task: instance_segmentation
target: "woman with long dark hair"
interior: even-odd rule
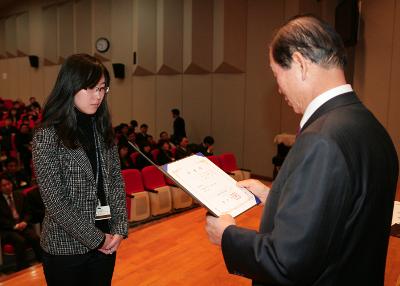
[[[54,87],[48,98],[43,110],[43,119],[40,126],[35,132],[33,140],[33,162],[42,198],[46,209],[41,238],[41,245],[44,251],[43,260],[43,268],[48,285],[110,285],[115,264],[116,252],[123,238],[127,236],[128,228],[123,181],[121,175],[117,148],[114,144],[112,126],[106,99],[109,88],[110,78],[108,71],[100,61],[88,54],[77,54],[68,57],[62,66]]]

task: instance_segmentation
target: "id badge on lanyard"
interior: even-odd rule
[[[95,220],[101,220],[110,219],[111,217],[110,206],[108,205],[102,206],[100,201],[99,199],[96,209],[96,215]],[[95,127],[94,130],[95,139],[96,159],[97,166],[96,179],[96,185],[98,188],[98,184],[99,172],[101,172],[100,167],[100,165],[101,161],[99,157],[100,157],[98,149],[99,149],[99,144],[97,140],[97,135]]]
[[[95,220],[100,220],[109,219],[111,218],[110,205],[102,206],[99,204],[96,208],[96,215]]]

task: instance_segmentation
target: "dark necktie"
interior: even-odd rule
[[[9,206],[12,212],[13,217],[15,220],[19,220],[19,215],[16,209],[14,201],[12,195],[8,195]]]

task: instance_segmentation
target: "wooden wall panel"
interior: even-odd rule
[[[182,75],[175,75],[171,76],[159,75],[156,80],[156,122],[154,138],[158,140],[160,131],[167,131],[170,135],[172,131],[173,121],[171,111],[174,108],[178,108],[182,113]]]
[[[213,36],[214,54],[214,72],[221,73],[238,73],[245,72],[246,58],[246,33],[247,11],[247,0],[214,0],[214,32]]]
[[[269,66],[268,49],[268,43],[271,41],[274,27],[280,26],[284,19],[284,2],[277,0],[268,2],[260,0],[255,1],[250,1],[248,7],[247,45],[246,90],[244,128],[244,162],[243,167],[251,170],[251,173],[272,177],[272,172],[273,166],[271,162],[272,157],[276,154],[276,147],[273,143],[274,136],[282,131],[280,130],[281,110],[281,97],[277,92],[277,87],[272,73]]]
[[[395,145],[397,150],[398,156],[400,156],[400,115],[399,111],[400,105],[400,64],[400,1],[397,0],[395,7],[395,20],[393,34],[393,39],[392,60],[390,82],[390,92],[388,104],[388,122],[387,127],[393,141]]]
[[[113,109],[119,111],[114,113],[115,122],[125,122],[130,120],[130,116],[132,113],[132,96],[130,95],[131,89],[131,67],[130,63],[132,62],[132,25],[131,21],[132,17],[132,0],[120,0],[116,1],[112,1],[111,18],[111,41],[112,49],[111,51],[112,63],[121,63],[125,65],[125,79],[115,79],[113,71],[111,67],[113,96],[111,97]]]
[[[43,21],[44,23],[43,8],[35,3],[40,0],[35,1],[31,1],[29,7],[29,36],[30,34],[29,41],[29,53],[40,57],[40,66],[43,62],[44,48],[44,36]]]
[[[57,6],[50,6],[43,9],[43,24],[42,28],[44,32],[44,52],[45,64],[56,64],[58,61],[58,27],[57,10]]]
[[[58,7],[59,19],[59,52],[58,54],[59,58],[59,62],[63,62],[67,57],[74,53],[74,46],[73,11],[73,2],[66,2]]]
[[[11,16],[5,19],[5,27],[6,49],[6,55],[12,57],[17,55],[16,31],[16,30],[16,16]]]
[[[300,13],[309,13],[317,16],[321,16],[321,1],[309,0],[300,0]],[[323,1],[326,2],[328,1]]]
[[[93,2],[93,34],[94,44],[99,37],[104,37],[110,40],[111,36],[111,22],[112,24],[111,17],[111,0],[97,0]],[[96,51],[94,52],[101,56],[101,58],[107,59],[111,59],[111,51],[114,45],[111,45],[110,49],[104,53],[100,53]]]
[[[158,0],[157,3],[157,74],[177,74],[182,72],[183,35],[183,2],[180,0]]]
[[[132,0],[118,0],[116,1],[112,1],[111,28],[111,39],[112,49],[111,53],[113,62],[128,63],[132,63],[133,58],[132,51],[132,35],[133,31],[132,24]],[[131,65],[129,65],[129,70],[131,69]]]
[[[45,94],[44,85],[44,70],[41,65],[40,68],[36,69],[37,68],[29,68],[29,76],[31,80],[30,81],[31,85],[29,86],[30,90],[30,96],[35,96],[37,100],[43,107],[43,103],[48,94]]]
[[[6,49],[5,44],[6,40],[5,31],[5,18],[0,18],[0,59],[5,57],[6,55]]]
[[[94,48],[94,42],[92,38],[92,0],[79,0],[74,2],[75,26],[75,32],[74,30],[75,38],[75,51],[80,53],[84,53],[93,54]]]
[[[200,143],[206,135],[214,136],[211,129],[212,109],[212,77],[211,73],[206,75],[183,75],[183,81],[182,94],[183,100],[181,114],[185,120],[187,136],[188,136],[190,142],[196,143]]]
[[[55,65],[51,66],[47,66],[43,68],[44,94],[45,95],[44,98],[47,98],[54,86],[57,78],[57,76],[61,67],[60,65]]]
[[[29,58],[27,57],[18,57],[20,58],[16,58],[13,64],[15,64],[17,68],[16,80],[17,84],[17,91],[16,96],[24,102],[28,102],[28,100],[31,95],[31,83],[30,70],[31,68],[29,62]]]
[[[7,63],[7,59],[0,59],[0,97],[5,98],[8,93],[9,95],[8,88],[8,74]]]
[[[133,106],[133,112],[130,118],[137,120],[139,124],[146,123],[149,127],[149,134],[152,134],[154,136],[155,127],[156,109],[156,76],[147,76],[145,77],[133,77],[132,84]]]
[[[183,68],[185,73],[194,74],[200,74],[207,73],[212,71],[213,33],[213,0],[184,0],[184,11],[183,58]]]
[[[133,75],[150,75],[156,73],[156,64],[157,60],[156,55],[156,46],[157,48],[156,39],[157,19],[156,15],[157,5],[157,0],[134,0],[133,5],[133,51],[136,55],[136,61],[133,66]]]
[[[360,54],[357,50],[356,60],[354,84],[356,91],[361,94],[362,99],[384,126],[387,126],[389,91],[392,61],[393,30],[394,22],[395,0],[390,0],[378,2],[372,1],[363,1],[362,13],[363,31],[357,46],[360,50]],[[368,43],[366,48],[364,43]]]
[[[17,54],[21,56],[30,54],[29,53],[29,16],[27,12],[23,12],[25,13],[18,14],[16,17],[16,42]]]
[[[7,69],[8,73],[7,79],[8,83],[8,92],[6,96],[5,97],[13,99],[17,99],[19,96],[19,88],[18,69],[18,65],[17,63],[19,59],[17,58],[10,58],[6,60]]]
[[[244,113],[245,91],[245,75],[241,74],[234,75],[232,74],[213,74],[212,109],[212,132],[215,136],[215,153],[232,152],[236,155],[239,166],[242,166],[243,160]]]

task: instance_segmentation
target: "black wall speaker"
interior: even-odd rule
[[[123,79],[125,76],[125,65],[121,63],[114,63],[112,64],[113,68],[114,76],[116,78]]]
[[[34,55],[29,55],[29,60],[30,66],[34,68],[38,68],[39,66],[39,57]]]
[[[358,0],[342,0],[337,6],[335,12],[335,28],[336,30],[342,38],[344,45],[348,47],[351,46],[356,46],[358,37],[359,15]]]

